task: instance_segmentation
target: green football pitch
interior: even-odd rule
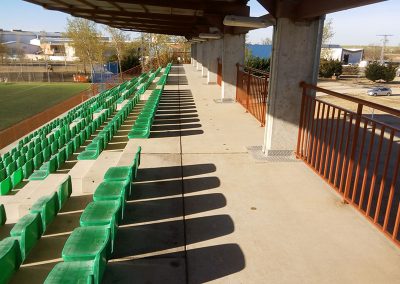
[[[50,107],[59,103],[77,94],[83,90],[89,88],[90,84],[84,83],[0,83],[0,130],[7,128],[25,119],[43,111]]]

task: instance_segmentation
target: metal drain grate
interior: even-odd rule
[[[248,146],[245,148],[249,151],[248,152],[256,162],[300,162],[300,160],[296,159],[292,151],[276,151],[270,152],[268,156],[264,154],[262,150],[262,146]]]

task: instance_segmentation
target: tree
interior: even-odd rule
[[[267,38],[262,39],[261,42],[262,45],[271,45],[272,44],[272,40],[271,39],[267,37]]]
[[[116,53],[119,66],[119,71],[122,77],[122,59],[126,50],[126,41],[128,40],[128,36],[122,31],[118,29],[114,28],[108,26],[107,29],[108,33],[110,34],[112,43]]]
[[[91,68],[91,72],[93,72],[95,62],[104,62],[104,57],[105,43],[102,38],[100,33],[97,29],[97,25],[93,22],[85,19],[77,18],[68,19],[65,36],[71,39],[76,54],[84,64],[88,63]]]
[[[330,78],[333,76],[338,76],[342,74],[342,65],[340,61],[330,59],[332,60],[321,60],[319,71],[319,75],[324,78]]]
[[[365,74],[366,78],[374,82],[379,80],[383,80],[387,82],[393,81],[396,75],[396,67],[391,64],[387,65],[387,66],[379,64],[378,62],[372,62],[367,66],[365,70]]]
[[[333,23],[332,19],[327,19],[324,24],[323,30],[322,41],[322,45],[328,45],[335,34],[333,30]],[[327,59],[331,58],[331,50],[328,48],[324,48],[321,53],[321,57]]]

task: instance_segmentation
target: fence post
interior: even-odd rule
[[[251,78],[251,72],[249,68],[247,74],[248,77],[246,89],[246,114],[249,110],[249,100],[250,94],[251,88],[250,90]]]
[[[239,84],[240,74],[239,76],[240,68],[239,63],[236,63],[237,73],[236,88],[236,102],[238,101],[239,93]],[[219,61],[219,58],[218,59]]]
[[[360,103],[358,103],[356,120],[355,125],[354,133],[353,137],[353,141],[351,150],[349,163],[348,167],[346,180],[344,194],[344,202],[347,202],[347,196],[349,192],[351,184],[352,176],[354,167],[354,163],[357,145],[358,141],[359,131],[361,120],[363,105]]]
[[[269,76],[265,75],[264,93],[263,97],[262,106],[262,114],[261,123],[261,127],[265,126],[266,119],[266,115],[267,105],[266,105],[268,93],[268,77]]]
[[[306,87],[304,84],[304,82],[300,82],[300,87],[302,87],[302,94],[301,107],[300,116],[298,133],[298,137],[296,153],[296,157],[298,158],[302,158],[303,153],[300,153],[300,147],[303,131],[304,116],[305,116],[304,112],[304,108],[306,96]]]

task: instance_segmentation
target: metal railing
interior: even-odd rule
[[[222,61],[219,57],[217,60],[217,83],[220,87],[222,84]]]
[[[266,114],[266,104],[268,89],[268,82],[269,74],[261,70],[256,69],[237,64],[237,74],[236,97],[236,101],[242,105],[246,110],[248,112],[252,114],[261,124],[261,126],[265,126]]]
[[[302,82],[301,87],[303,88],[301,110],[296,155],[310,166],[318,174],[328,182],[343,198],[345,202],[352,205],[399,246],[400,244],[399,228],[400,222],[400,180],[399,176],[400,158],[400,111],[379,104],[327,90]],[[308,94],[317,91],[347,101],[346,105],[353,105],[356,111],[351,110],[326,102],[323,96],[319,97],[314,97]],[[367,111],[366,107],[375,109],[374,118]]]
[[[124,82],[138,76],[142,73],[142,69],[141,65],[138,65],[121,73],[119,73],[111,77],[105,82],[108,86],[110,88],[116,85],[122,84]]]

